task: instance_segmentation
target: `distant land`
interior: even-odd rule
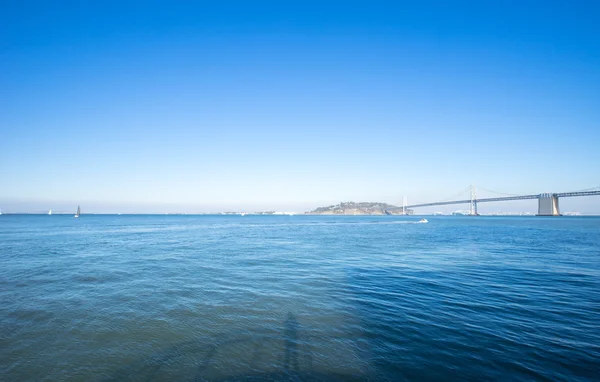
[[[357,203],[353,202],[343,202],[336,205],[332,205],[318,208],[304,214],[317,215],[403,215],[404,213],[402,207],[380,202],[361,202]],[[413,211],[407,209],[406,214],[412,215]]]

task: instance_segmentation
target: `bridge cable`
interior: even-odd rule
[[[593,191],[600,190],[600,186],[596,186],[596,187],[589,188],[580,190],[572,191],[573,192],[580,192]]]
[[[456,194],[453,195],[444,199],[440,200],[440,202],[443,202],[450,201],[454,200],[460,196],[470,191],[470,186]]]
[[[518,194],[504,193],[491,190],[480,187],[477,188],[480,190],[481,190],[489,192],[493,194],[508,196],[519,196],[523,194]]]
[[[438,202],[444,202],[456,200],[458,197],[470,191],[470,188],[471,186],[468,187],[458,193],[444,199],[439,200]],[[421,204],[420,202],[419,204]]]

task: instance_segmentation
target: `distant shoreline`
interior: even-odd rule
[[[244,215],[233,213],[140,213],[82,213],[81,216],[176,216],[227,216],[231,217],[258,216],[276,216],[280,217],[289,216],[310,216],[315,217],[319,216],[328,217],[359,217],[363,216],[368,217],[400,217],[404,216],[408,217],[425,216],[444,218],[452,217],[463,218],[470,218],[473,216],[463,215],[441,214],[413,214],[409,215],[395,214],[382,214],[378,213],[372,214],[359,213],[353,214],[348,213],[344,214],[338,213],[317,213],[309,212],[268,214],[260,213],[244,213]],[[53,216],[73,216],[75,213],[53,213],[51,216],[46,213],[10,212],[3,212],[1,216],[48,216],[49,218]],[[539,217],[534,213],[493,213],[489,214],[479,214],[476,218],[499,217]],[[575,214],[564,214],[557,217],[600,217],[600,214],[594,214],[579,213]]]

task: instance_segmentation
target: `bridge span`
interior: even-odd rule
[[[559,193],[546,193],[525,195],[485,198],[476,198],[475,188],[471,185],[471,198],[469,199],[424,203],[409,205],[403,205],[404,209],[423,207],[462,204],[470,204],[470,215],[478,215],[477,210],[478,203],[508,201],[532,199],[538,199],[538,216],[560,216],[559,202],[559,198],[568,197],[575,197],[600,195],[600,190],[567,192]]]

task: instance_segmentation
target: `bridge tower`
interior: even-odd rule
[[[476,194],[476,190],[475,186],[471,185],[470,188],[470,212],[469,214],[473,216],[477,216],[478,215],[477,208]]]
[[[559,203],[558,197],[554,194],[546,193],[544,194],[540,194],[538,198],[538,212],[537,216],[560,216]]]
[[[408,197],[404,196],[403,197],[402,214],[405,215],[406,215],[406,208],[407,202],[407,198]]]

